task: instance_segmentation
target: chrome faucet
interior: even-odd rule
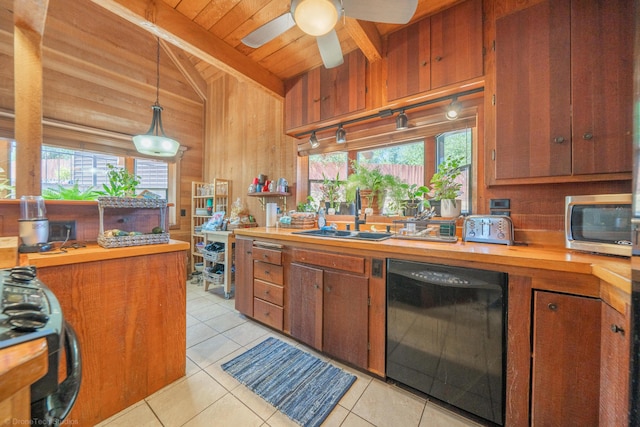
[[[364,219],[360,220],[359,216],[361,209],[361,199],[359,186],[357,189],[356,187],[355,202],[355,216],[354,227],[355,231],[360,231],[360,225],[362,224],[366,224],[366,214],[364,215]]]

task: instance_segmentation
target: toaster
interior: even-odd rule
[[[503,215],[470,215],[465,218],[463,229],[463,241],[486,243],[514,245],[514,236],[513,225],[510,217]]]

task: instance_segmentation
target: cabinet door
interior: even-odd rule
[[[572,2],[571,19],[571,41],[573,128],[572,146],[574,155],[573,174],[586,174],[627,172],[632,170],[632,141],[633,117],[630,113],[633,108],[633,65],[634,9],[632,0],[584,0]]]
[[[536,291],[534,297],[534,308],[531,419],[533,426],[564,426],[568,425],[591,426],[598,425],[599,378],[600,364],[600,300],[541,291]]]
[[[253,247],[253,240],[238,236],[235,245],[235,263],[236,267],[235,278],[235,309],[248,316],[253,316],[254,297],[253,292],[253,264],[254,264],[252,251]]]
[[[629,325],[624,316],[608,305],[602,302],[601,354],[600,403],[600,413],[599,426],[628,426],[629,372],[630,340]]]
[[[364,109],[365,107],[366,75],[366,60],[363,53],[358,49],[345,56],[344,62],[341,66],[328,69],[324,67],[320,67],[320,119],[325,120]]]
[[[431,17],[431,90],[465,80],[481,76],[483,72],[482,37],[482,0],[469,0],[463,3],[448,9]]]
[[[387,87],[387,97],[389,101],[418,93],[427,91],[431,89],[430,39],[430,18],[425,18],[405,28],[389,35],[387,57],[388,66]]]
[[[366,277],[331,271],[324,271],[323,308],[323,351],[338,358],[363,368],[368,368],[368,281]]]
[[[289,80],[285,84],[285,126],[287,130],[293,129],[307,124],[316,122],[320,120],[320,69],[317,68],[307,73]]]
[[[290,318],[290,325],[291,335],[295,338],[319,350],[322,350],[322,328],[323,294],[322,290],[323,278],[323,270],[295,263],[292,263],[290,267],[290,279],[288,283],[289,299],[289,303],[288,310]]]
[[[570,60],[570,0],[548,0],[496,20],[496,134],[495,179],[539,177],[565,175],[571,175]]]

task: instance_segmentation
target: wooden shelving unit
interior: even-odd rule
[[[197,249],[197,244],[205,241],[205,236],[201,233],[202,226],[210,220],[213,213],[223,211],[227,217],[230,210],[231,181],[226,179],[215,179],[211,182],[192,182],[191,234],[191,248],[190,267],[191,271],[195,271],[195,264],[199,262],[203,262],[203,258]]]

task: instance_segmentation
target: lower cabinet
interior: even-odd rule
[[[531,426],[565,426],[569,425],[598,426],[599,418],[600,373],[600,326],[601,300],[543,291],[534,291],[532,375]]]
[[[624,315],[620,313],[610,306],[603,302],[602,307],[601,338],[600,398],[599,426],[628,426],[629,371],[630,345],[629,323]]]
[[[289,314],[292,336],[319,350],[344,361],[366,369],[368,364],[368,280],[366,276],[352,274],[295,263],[291,263],[290,278],[288,283],[290,296]]]
[[[268,248],[256,246],[255,243],[252,249],[253,261],[253,315],[255,319],[272,327],[281,331],[283,330],[284,322],[284,269],[282,263],[282,252],[281,247],[270,247]]]

